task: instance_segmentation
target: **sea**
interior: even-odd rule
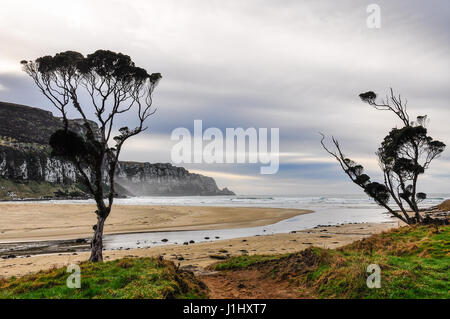
[[[294,231],[303,230],[322,225],[333,225],[353,223],[376,223],[391,222],[395,220],[387,213],[385,209],[377,205],[373,200],[363,194],[358,195],[276,196],[188,196],[166,197],[133,197],[116,199],[114,204],[125,205],[147,205],[200,206],[249,207],[288,208],[308,209],[314,211],[314,213],[295,216],[270,225],[246,228],[213,230],[180,231],[146,232],[126,234],[104,235],[104,249],[114,249],[143,248],[162,245],[173,244],[181,245],[188,241],[203,242],[253,236],[265,236],[278,233],[288,233]],[[426,200],[421,203],[421,207],[429,207],[437,205],[443,201],[450,198],[450,194],[431,194]],[[41,203],[59,203],[70,204],[93,203],[93,200],[49,200]]]

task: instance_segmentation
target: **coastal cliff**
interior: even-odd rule
[[[51,112],[32,107],[8,103],[0,102],[0,199],[32,198],[75,197],[84,197],[88,196],[73,164],[50,156],[51,151],[48,142],[50,136],[53,132],[62,127],[62,120],[53,116]],[[120,162],[116,174],[116,187],[118,196],[156,196],[203,195],[235,195],[226,188],[219,189],[214,179],[210,177],[192,173],[181,167],[176,167],[168,163],[156,163]],[[80,120],[70,120],[70,128],[75,131],[81,130]]]

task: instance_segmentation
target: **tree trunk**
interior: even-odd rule
[[[89,261],[94,262],[99,262],[103,261],[103,257],[102,253],[103,249],[103,244],[102,240],[104,224],[106,219],[106,217],[101,217],[105,215],[99,213],[97,216],[97,223],[94,227],[94,235],[91,244],[91,255],[89,259]]]

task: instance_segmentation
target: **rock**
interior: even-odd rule
[[[211,238],[209,237],[204,237],[205,240],[209,240]]]
[[[211,255],[208,257],[215,259],[224,260],[229,258],[229,256],[223,255]]]
[[[192,244],[196,242],[194,240],[190,240],[189,243]]]
[[[168,242],[168,239],[165,238],[160,241],[164,242]]]
[[[184,242],[183,245],[189,245],[189,242]]]
[[[184,257],[183,256],[179,256],[176,258],[179,262],[180,261],[184,260]]]
[[[87,198],[91,196],[78,186],[81,178],[74,164],[68,161],[56,158],[50,156],[48,142],[51,134],[64,126],[61,119],[53,116],[51,112],[32,107],[10,103],[0,102],[0,163],[0,177],[22,184],[26,181],[33,181],[39,183],[51,183],[53,187],[44,194],[35,194],[42,198]],[[118,197],[130,196],[183,195],[235,195],[227,188],[219,189],[214,179],[203,175],[191,173],[183,167],[177,167],[167,163],[144,163],[120,161],[116,171],[116,189]],[[68,128],[79,134],[84,134],[83,119],[70,119]],[[19,198],[23,195],[15,191],[5,192],[4,199],[14,199]],[[97,130],[98,126],[95,122],[91,122],[92,127]],[[67,191],[67,186],[71,186],[71,190]]]

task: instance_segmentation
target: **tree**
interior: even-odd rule
[[[367,195],[374,199],[376,203],[385,208],[393,215],[408,224],[421,223],[425,222],[417,205],[426,198],[426,194],[417,190],[418,178],[429,168],[430,163],[444,151],[446,145],[440,141],[434,140],[428,134],[426,126],[428,122],[427,116],[418,116],[416,121],[410,121],[410,117],[407,111],[407,101],[402,99],[400,95],[396,96],[391,88],[388,96],[379,103],[376,102],[377,96],[374,92],[370,91],[359,95],[361,100],[378,110],[392,111],[402,122],[402,127],[392,129],[384,139],[376,153],[384,178],[383,183],[372,181],[370,177],[364,173],[364,168],[345,156],[342,151],[339,142],[332,136],[332,140],[335,150],[330,150],[324,143],[325,137],[322,133],[321,143],[324,149],[338,161],[341,167],[353,182],[362,188]],[[388,202],[392,199],[399,210],[392,209]],[[407,212],[413,212],[413,217]]]
[[[69,160],[74,164],[83,182],[95,200],[97,207],[96,213],[97,219],[92,240],[90,261],[96,262],[103,260],[102,252],[103,246],[102,240],[104,224],[111,211],[115,195],[114,178],[122,148],[127,139],[147,129],[143,124],[155,111],[152,107],[152,94],[161,77],[160,73],[149,74],[146,70],[136,66],[129,56],[105,50],[99,50],[84,57],[81,53],[69,51],[59,53],[54,56],[44,56],[32,61],[22,61],[23,70],[32,78],[40,90],[62,115],[63,128],[51,135],[49,143],[52,149],[52,155]],[[122,127],[118,130],[119,134],[113,137],[114,124],[121,113],[135,113],[138,124],[135,128]],[[75,131],[71,129],[67,115],[68,108],[73,108],[82,118],[82,130]],[[83,102],[80,96],[87,96],[88,103]],[[91,113],[94,121],[88,119]]]

